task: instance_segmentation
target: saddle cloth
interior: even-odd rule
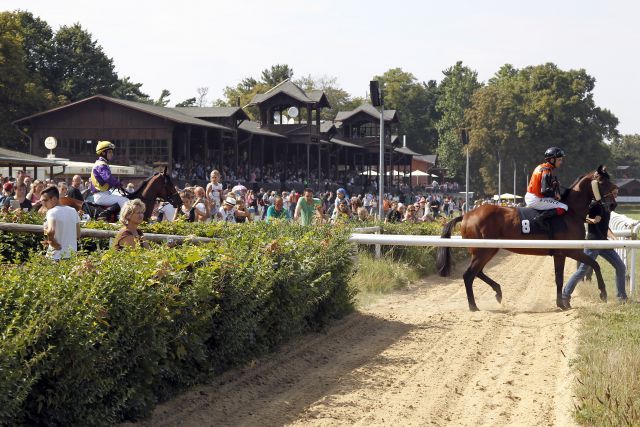
[[[533,219],[542,212],[544,212],[532,208],[522,207],[517,208],[520,220],[522,234],[528,235],[537,234],[550,234],[545,230],[540,228],[537,222]],[[562,216],[558,216],[545,220],[550,226],[553,234],[560,231],[565,231],[567,228],[566,224]]]

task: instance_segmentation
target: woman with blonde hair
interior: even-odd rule
[[[45,186],[44,182],[38,179],[36,179],[31,183],[31,187],[29,192],[27,195],[27,199],[28,199],[33,203],[31,204],[35,204],[40,200],[40,196],[45,187]]]
[[[130,200],[125,203],[120,213],[120,221],[123,225],[114,239],[113,247],[118,250],[119,250],[125,247],[133,247],[140,246],[146,248],[150,247],[148,243],[144,240],[142,231],[137,228],[144,221],[145,205],[140,199],[133,199],[135,200]]]

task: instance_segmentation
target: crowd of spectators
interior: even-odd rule
[[[221,171],[214,170],[209,173],[209,182],[205,185],[194,185],[187,183],[178,189],[182,203],[179,209],[164,201],[157,201],[153,209],[151,221],[223,222],[240,223],[255,221],[294,221],[303,224],[324,223],[363,222],[379,218],[379,204],[373,179],[370,191],[350,195],[348,191],[334,182],[326,181],[326,189],[316,192],[308,187],[297,191],[295,187],[285,191],[267,190],[257,184],[273,178],[275,169],[253,170],[249,176],[248,188],[237,181],[232,185],[234,173],[226,168]],[[49,179],[43,180],[33,179],[25,172],[19,171],[16,179],[1,177],[2,191],[0,198],[0,209],[26,212],[36,209],[48,215],[50,224],[61,219],[68,220],[68,211],[57,203],[61,197],[70,197],[80,200],[90,199],[89,182],[76,174],[70,181]],[[382,202],[384,222],[433,222],[440,217],[450,217],[459,213],[463,208],[461,199],[437,190],[433,186],[411,193],[402,191],[396,194],[386,194]],[[135,200],[125,205],[120,213],[121,229],[113,244],[117,248],[132,245],[146,245],[138,227],[142,221],[145,207],[141,201]],[[54,231],[49,241],[49,252],[59,257],[61,252],[57,245]],[[349,183],[362,175],[346,173],[342,176]],[[196,164],[194,170],[197,177],[203,177],[204,166]],[[298,171],[290,177],[296,180],[303,180],[302,172]],[[58,230],[69,233],[73,227],[57,226]],[[180,164],[172,174],[179,174],[184,170]],[[134,184],[128,183],[126,187],[129,191],[135,190]],[[47,192],[46,203],[41,196]],[[63,258],[68,254],[62,250]],[[54,208],[53,214],[47,212]],[[63,240],[70,240],[67,235]]]

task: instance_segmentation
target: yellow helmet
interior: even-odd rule
[[[96,147],[96,154],[100,154],[105,151],[110,149],[113,150],[117,147],[111,142],[109,141],[99,141]]]

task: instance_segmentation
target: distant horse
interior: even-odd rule
[[[179,208],[182,202],[165,167],[163,173],[157,172],[153,175],[142,182],[138,189],[131,193],[123,193],[129,200],[140,199],[145,203],[145,208],[144,219],[149,220],[153,211],[155,202],[157,198],[164,200],[172,204],[175,208]],[[102,206],[79,200],[68,197],[63,197],[59,199],[61,205],[70,206],[79,211],[81,210],[89,214],[95,220],[109,206]]]
[[[441,238],[450,238],[453,229],[458,222],[462,222],[461,229],[462,239],[518,239],[543,240],[548,238],[548,234],[522,234],[520,217],[517,208],[510,208],[491,205],[483,205],[449,222],[443,230]],[[617,188],[610,180],[608,174],[603,166],[599,166],[597,171],[588,173],[578,178],[563,194],[562,201],[569,206],[568,212],[561,217],[555,218],[556,222],[564,223],[565,227],[554,234],[554,239],[581,240],[585,237],[584,223],[590,203],[594,198],[599,199],[593,193],[601,195],[603,200],[611,200],[613,189]],[[506,249],[514,253],[532,255],[552,255],[554,259],[555,279],[557,290],[556,305],[563,309],[571,308],[568,303],[563,302],[561,295],[565,260],[569,257],[592,267],[597,277],[601,300],[606,302],[607,294],[599,265],[580,249]],[[499,250],[498,248],[469,248],[472,257],[470,265],[463,275],[469,308],[472,311],[478,311],[472,287],[475,277],[479,277],[494,290],[498,303],[502,300],[501,286],[483,272],[485,266]],[[448,276],[451,272],[451,250],[447,247],[438,248],[437,266],[441,276]]]

